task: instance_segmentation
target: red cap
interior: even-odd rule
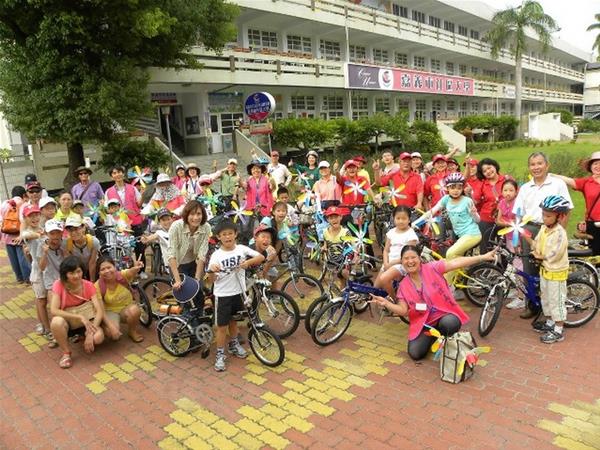
[[[348,167],[352,165],[356,167],[358,167],[358,163],[353,159],[349,159],[351,160],[347,160],[344,165],[346,167]]]
[[[447,161],[446,157],[444,155],[440,154],[435,154],[432,160],[433,163],[435,163],[439,160]]]
[[[366,158],[364,156],[361,155],[353,157],[353,160],[356,161],[364,163],[366,163]]]
[[[405,159],[412,159],[412,157],[411,153],[407,152],[404,152],[400,154],[399,158],[400,160]]]
[[[42,190],[41,185],[38,181],[33,181],[26,184],[26,191],[28,191],[32,189],[38,189]]]
[[[342,216],[347,215],[349,212],[347,208],[340,207],[336,206],[331,206],[326,209],[325,213],[324,213],[326,217],[333,215],[337,215]]]
[[[38,205],[26,205],[23,209],[23,216],[26,217],[34,213],[40,213],[40,209]]]
[[[475,159],[469,159],[465,161],[463,165],[478,165],[478,163],[479,161]]]

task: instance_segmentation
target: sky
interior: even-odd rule
[[[590,32],[586,32],[587,27],[595,22],[594,15],[600,13],[600,0],[538,0],[546,13],[554,18],[558,23],[562,30],[554,35],[563,40],[588,53],[592,53],[592,46],[598,31]],[[483,0],[496,9],[503,9],[520,5],[522,0]]]

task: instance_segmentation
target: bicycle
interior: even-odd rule
[[[528,300],[532,309],[539,311],[534,319],[534,323],[541,313],[541,301],[539,292],[540,280],[539,276],[530,275],[514,267],[513,262],[514,258],[530,255],[518,255],[500,246],[497,251],[505,256],[508,263],[499,280],[492,286],[481,311],[478,326],[478,333],[483,337],[488,335],[496,325],[505,301],[511,288],[518,289]],[[595,287],[587,281],[576,278],[568,278],[567,283],[567,297],[566,301],[567,315],[564,326],[568,328],[581,326],[590,321],[595,315],[598,309],[600,301],[600,295]]]
[[[570,277],[577,277],[588,281],[598,288],[599,284],[599,278],[598,271],[600,267],[600,255],[594,255],[590,247],[579,248],[574,248],[570,246],[568,250],[569,262],[569,267]]]

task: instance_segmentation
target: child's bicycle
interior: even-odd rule
[[[481,311],[478,326],[478,331],[481,337],[488,335],[496,325],[505,301],[511,288],[515,288],[525,296],[532,309],[539,312],[533,321],[537,320],[541,312],[541,302],[539,290],[540,282],[539,276],[530,275],[514,267],[513,262],[514,258],[531,255],[517,255],[502,247],[498,247],[498,253],[509,262],[501,276],[491,288]],[[600,295],[596,287],[588,281],[575,277],[570,277],[567,281],[567,293],[566,297],[567,317],[564,323],[565,327],[578,327],[590,321],[597,312],[600,302]]]

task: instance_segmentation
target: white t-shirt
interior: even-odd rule
[[[395,229],[397,228],[393,228],[386,233],[386,238],[390,243],[390,247],[388,261],[392,261],[399,260],[401,252],[403,248],[408,242],[413,241],[417,241],[418,243],[418,238],[414,230],[410,228],[403,232],[399,232]]]
[[[233,296],[241,293],[246,290],[245,277],[245,270],[238,269],[228,274],[222,273],[217,273],[214,285],[213,292],[216,297]],[[215,251],[212,255],[209,262],[209,267],[217,263],[223,269],[228,269],[238,267],[243,261],[261,254],[243,245],[236,245],[233,250],[227,251],[220,248]]]
[[[527,215],[532,217],[534,222],[542,224],[542,211],[539,205],[547,196],[554,195],[560,195],[566,199],[570,204],[573,209],[573,204],[566,183],[562,180],[549,174],[540,187],[532,180],[522,185],[519,190],[518,194],[513,207],[513,213],[523,217]]]

